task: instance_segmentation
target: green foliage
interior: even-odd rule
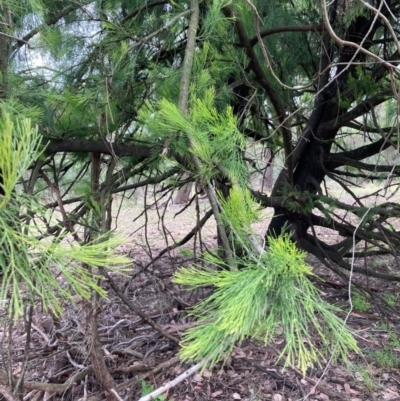
[[[377,330],[387,332],[388,342],[383,345],[381,349],[370,352],[370,354],[379,366],[387,368],[398,368],[400,365],[400,361],[395,350],[400,347],[400,341],[399,336],[396,331],[397,327],[387,323],[381,323],[377,326]],[[381,338],[378,339],[381,340]]]
[[[282,204],[289,210],[294,213],[299,213],[306,214],[310,213],[314,207],[314,201],[310,192],[304,191],[300,191],[293,187],[289,185],[284,185],[281,191],[281,194],[284,198]]]
[[[399,366],[399,360],[392,348],[386,346],[381,349],[382,350],[374,351],[370,354],[375,360],[378,365],[385,368],[398,368]]]
[[[222,208],[222,217],[228,232],[231,232],[231,239],[234,245],[237,243],[241,249],[248,249],[249,256],[254,252],[252,240],[254,235],[251,224],[260,221],[259,213],[259,208],[257,204],[253,199],[249,191],[238,186],[239,185],[234,185],[231,189],[227,198],[220,196],[220,200]]]
[[[217,37],[218,38],[225,35],[225,34],[229,29],[230,25],[230,21],[223,15],[221,9],[231,3],[231,0],[212,0],[208,1],[209,5],[202,27],[201,33],[199,37],[203,40],[212,40]]]
[[[343,22],[346,28],[348,28],[353,21],[357,18],[363,16],[368,16],[369,10],[360,3],[358,2],[343,2],[344,5],[346,5],[346,9],[343,13]]]
[[[357,98],[361,96],[368,96],[376,90],[376,83],[370,75],[365,72],[361,66],[357,66],[353,74],[349,76],[347,83],[350,90],[351,89]]]
[[[28,168],[40,155],[39,149],[41,146],[40,137],[37,128],[32,128],[29,119],[17,119],[13,123],[9,114],[3,111],[3,116],[0,122],[0,171],[2,175],[3,184],[1,185],[5,195],[0,201],[0,210],[4,210],[11,198],[13,190],[18,181],[23,175]]]
[[[238,131],[236,118],[229,107],[222,111],[218,110],[214,105],[215,91],[213,87],[205,91],[203,98],[192,98],[190,114],[186,119],[175,104],[165,99],[160,100],[154,108],[148,104],[147,110],[141,112],[140,116],[148,131],[160,138],[167,138],[171,136],[175,139],[172,143],[173,151],[185,157],[188,153],[187,138],[191,140],[190,152],[194,153],[202,162],[203,171],[193,173],[201,175],[206,182],[215,176],[221,174],[220,165],[224,166],[224,171],[228,173],[230,178],[235,181],[245,182],[246,170],[245,166],[241,159],[241,151],[245,146],[245,137]]]
[[[393,308],[397,306],[399,302],[399,298],[398,294],[391,293],[387,293],[383,295],[383,297],[385,301],[389,306]]]
[[[185,258],[193,256],[193,251],[189,248],[179,248],[179,251],[178,249],[180,256],[181,256]]]
[[[142,393],[142,397],[147,395],[154,391],[154,385],[149,385],[143,380],[141,381]],[[154,401],[164,401],[168,400],[162,395],[160,395],[155,398],[154,397]]]
[[[305,254],[297,249],[287,235],[276,238],[269,238],[269,250],[259,257],[258,264],[252,259],[245,259],[240,261],[244,268],[240,270],[215,270],[210,267],[202,269],[195,267],[184,268],[175,275],[174,282],[193,288],[204,286],[215,286],[215,292],[193,309],[192,313],[198,320],[198,325],[185,333],[182,343],[181,357],[185,360],[197,360],[205,358],[211,366],[228,355],[236,342],[242,342],[247,336],[268,343],[280,337],[285,338],[285,345],[279,359],[285,359],[285,366],[297,365],[304,373],[310,364],[319,364],[326,355],[346,359],[350,351],[359,351],[356,342],[342,321],[335,315],[339,310],[335,307],[325,303],[320,297],[317,290],[309,280],[307,276],[311,275],[311,269],[304,261]],[[208,257],[208,261],[215,266],[220,266],[224,263],[215,257]],[[314,344],[315,340],[319,342],[318,346]]]
[[[353,306],[357,311],[362,312],[366,312],[370,310],[370,305],[368,300],[366,296],[357,292],[353,292],[352,295],[352,302]]]
[[[370,373],[366,368],[360,365],[353,365],[352,368],[356,374],[361,375],[361,379],[362,378],[364,383],[368,390],[368,391],[372,391],[374,387],[374,385],[371,374]]]
[[[120,239],[106,236],[98,238],[96,242],[82,245],[61,241],[63,236],[51,242],[39,239],[36,227],[26,216],[21,218],[21,213],[33,214],[39,218],[46,214],[46,210],[39,205],[32,196],[24,195],[16,196],[14,188],[31,163],[40,156],[41,139],[36,128],[32,128],[29,119],[16,119],[14,123],[6,112],[0,122],[0,166],[4,183],[3,187],[5,195],[0,198],[0,230],[2,234],[0,242],[0,268],[2,272],[2,281],[0,291],[0,299],[9,299],[10,314],[15,318],[21,315],[24,303],[37,300],[42,302],[44,309],[52,309],[56,314],[60,312],[63,301],[72,299],[73,295],[77,294],[88,300],[93,290],[104,296],[105,292],[99,285],[98,277],[92,274],[91,267],[97,267],[122,271],[129,265],[129,259],[111,250],[121,243]],[[59,279],[60,273],[68,285],[63,284]]]
[[[223,215],[227,222],[231,224],[237,233],[248,234],[251,230],[251,224],[260,220],[259,214],[258,212],[259,208],[258,206],[247,189],[243,189],[236,185],[234,185],[229,192],[229,197],[224,199],[221,195],[220,201],[221,201]]]

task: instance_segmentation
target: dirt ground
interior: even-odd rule
[[[177,377],[193,365],[180,363],[178,356],[179,345],[164,334],[179,340],[182,332],[193,324],[187,310],[212,290],[187,291],[170,282],[175,271],[181,267],[196,263],[202,250],[216,248],[216,228],[212,217],[201,232],[202,249],[199,245],[200,237],[158,257],[161,252],[183,238],[196,224],[196,209],[193,205],[183,211],[177,205],[167,209],[151,210],[142,216],[143,206],[138,202],[119,206],[117,197],[115,207],[115,234],[125,237],[118,250],[132,257],[132,270],[127,277],[110,274],[126,300],[135,305],[158,326],[159,331],[138,316],[111,288],[109,283],[103,282],[109,298],[100,300],[101,307],[98,313],[100,338],[104,352],[106,365],[116,384],[122,400],[137,400],[146,393]],[[351,291],[353,310],[349,302],[349,287],[315,259],[308,255],[307,259],[319,280],[314,280],[324,299],[339,305],[361,348],[363,355],[349,355],[350,366],[321,360],[321,366],[310,367],[305,378],[297,369],[283,368],[277,357],[283,346],[283,339],[267,345],[248,340],[236,348],[224,365],[220,364],[210,371],[195,374],[155,399],[159,401],[244,400],[252,401],[347,400],[400,401],[400,374],[399,370],[400,332],[396,315],[378,308],[373,299],[368,299]],[[38,303],[34,311],[30,347],[26,347],[26,325],[22,320],[9,330],[6,315],[2,312],[0,337],[2,344],[3,367],[0,371],[0,384],[4,384],[8,370],[17,378],[25,370],[25,387],[24,400],[104,400],[102,391],[92,372],[85,345],[84,302],[77,297],[75,305],[66,305],[64,314],[58,319],[42,311]],[[383,296],[394,310],[399,309],[397,284],[375,281],[368,283],[376,297]],[[272,212],[268,209],[254,229],[261,237],[267,227]],[[396,264],[388,258],[377,258],[368,262],[395,272]],[[201,217],[208,207],[207,202],[201,202],[199,213]],[[354,282],[366,279],[354,275]],[[320,232],[328,238],[333,234]],[[41,387],[38,383],[51,385]]]

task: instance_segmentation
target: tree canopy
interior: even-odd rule
[[[279,236],[284,227],[291,232],[298,245],[327,263],[333,262],[349,269],[345,258],[355,244],[365,243],[366,254],[394,253],[399,241],[397,230],[389,222],[400,213],[395,203],[378,201],[387,193],[394,191],[397,184],[398,124],[398,58],[397,21],[398,3],[334,1],[330,3],[305,1],[234,2],[214,0],[200,2],[191,71],[184,70],[193,7],[189,2],[95,1],[79,2],[57,1],[31,1],[26,6],[4,1],[1,43],[3,47],[2,93],[7,96],[7,108],[31,116],[38,124],[46,146],[46,158],[41,160],[42,165],[53,163],[57,175],[71,169],[70,157],[75,157],[83,166],[90,161],[83,154],[100,153],[108,166],[114,165],[111,179],[102,186],[112,192],[123,191],[131,177],[146,177],[142,185],[173,177],[177,185],[184,171],[193,179],[209,183],[226,195],[233,184],[248,185],[251,174],[262,169],[262,160],[247,151],[253,146],[271,148],[282,168],[270,196],[254,191],[253,195],[263,207],[273,207],[276,211],[268,232]],[[337,244],[326,244],[316,233],[316,226],[336,231],[343,239]],[[379,182],[384,190],[359,198],[352,188]],[[341,186],[351,199],[341,203],[331,191],[327,180]],[[368,275],[383,277],[382,273],[369,270]],[[69,157],[55,158],[56,154],[76,154]],[[201,164],[201,169],[193,160],[193,154]],[[335,211],[345,210],[345,217]]]

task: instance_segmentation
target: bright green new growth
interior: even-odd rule
[[[317,290],[307,277],[313,273],[304,260],[306,254],[298,250],[287,234],[277,238],[269,237],[269,250],[259,257],[258,264],[249,259],[241,260],[244,268],[240,270],[215,270],[211,268],[201,269],[194,267],[184,268],[176,274],[174,281],[192,288],[204,286],[215,286],[215,291],[211,296],[193,308],[192,314],[198,319],[198,325],[185,333],[182,343],[181,355],[184,360],[193,360],[206,359],[211,366],[228,356],[234,345],[248,337],[268,343],[283,337],[286,343],[279,359],[285,359],[285,366],[298,366],[304,374],[307,367],[313,364],[320,364],[324,357],[332,354],[334,359],[340,357],[345,360],[350,351],[359,351],[356,342],[342,321],[335,314],[339,309],[324,302],[320,297]]]
[[[6,112],[0,122],[0,171],[2,175],[2,188],[5,195],[0,201],[0,210],[4,209],[7,204],[10,200],[12,191],[18,180],[35,160],[40,156],[39,148],[41,144],[37,128],[32,128],[29,119],[21,119],[13,123]],[[18,133],[16,136],[13,132]]]
[[[232,246],[235,250],[237,245],[241,248],[246,250],[248,255],[258,260],[258,253],[261,247],[262,246],[255,246],[255,237],[251,225],[252,224],[260,220],[258,205],[254,201],[249,191],[240,187],[237,185],[233,185],[227,198],[220,197],[220,201],[222,208],[222,216],[228,232],[231,233]]]
[[[14,187],[32,162],[40,156],[41,139],[36,128],[32,128],[29,119],[18,119],[13,123],[9,115],[4,112],[0,124],[0,166],[4,183],[3,187],[5,195],[0,197],[0,269],[2,273],[2,282],[0,290],[0,300],[9,301],[10,313],[15,319],[22,314],[25,300],[40,300],[45,309],[51,308],[55,312],[60,312],[62,302],[72,298],[75,293],[88,300],[93,290],[104,296],[105,292],[99,285],[96,276],[91,273],[89,266],[101,267],[120,271],[130,263],[129,259],[112,251],[122,241],[117,238],[99,237],[95,243],[81,245],[65,244],[57,238],[51,243],[36,238],[37,231],[33,224],[24,223],[25,219],[21,214],[34,211],[36,216],[44,216],[46,211],[32,196],[17,194]],[[61,282],[60,277],[64,278],[65,283]]]
[[[173,151],[186,157],[188,152],[186,137],[191,137],[191,144],[190,152],[196,155],[202,162],[202,171],[195,172],[207,182],[221,173],[220,168],[224,165],[224,171],[234,181],[244,181],[246,174],[244,165],[239,156],[245,146],[245,137],[237,130],[237,121],[230,107],[219,111],[215,105],[215,89],[211,87],[204,91],[201,98],[192,97],[190,113],[186,118],[175,104],[165,99],[160,100],[154,108],[149,103],[146,111],[141,111],[140,116],[148,131],[163,139],[172,135],[175,139],[171,145]],[[192,87],[192,92],[196,89]]]

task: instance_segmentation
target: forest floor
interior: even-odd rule
[[[210,288],[199,291],[188,291],[172,283],[173,274],[180,268],[197,262],[200,252],[199,239],[190,241],[179,248],[170,250],[158,259],[159,253],[180,240],[196,225],[196,211],[194,204],[183,211],[177,206],[153,211],[140,215],[144,207],[133,202],[118,207],[118,197],[115,206],[115,233],[126,238],[118,250],[132,257],[132,271],[127,277],[110,273],[124,297],[137,306],[160,327],[159,332],[144,321],[112,290],[107,282],[102,283],[108,294],[108,299],[101,299],[98,317],[99,331],[107,367],[116,383],[120,397],[124,400],[135,400],[189,369],[193,365],[180,362],[178,357],[179,345],[165,337],[165,333],[179,340],[182,332],[194,324],[187,310],[210,293]],[[348,355],[349,365],[327,360],[321,361],[321,366],[310,367],[305,377],[295,368],[283,368],[277,357],[284,344],[282,338],[266,345],[248,340],[236,348],[224,365],[220,364],[210,371],[194,374],[155,400],[185,401],[222,400],[272,401],[327,400],[366,401],[400,401],[400,329],[398,316],[373,301],[382,296],[394,311],[399,307],[398,285],[369,279],[368,285],[376,299],[371,299],[357,293],[353,286],[351,291],[352,309],[349,300],[349,287],[317,260],[308,255],[307,260],[319,280],[314,280],[326,302],[339,304],[363,354]],[[104,399],[100,386],[93,375],[85,346],[85,329],[82,321],[84,302],[77,297],[75,305],[67,305],[62,316],[57,320],[37,307],[34,312],[29,353],[25,367],[23,362],[26,349],[26,326],[22,320],[9,332],[5,329],[0,332],[4,361],[11,357],[12,373],[17,377],[25,370],[25,401],[52,400],[92,401]],[[216,249],[215,222],[211,218],[202,229],[202,249]],[[355,262],[360,264],[371,263],[376,268],[393,273],[399,270],[396,263],[388,257],[377,257],[372,260]],[[254,226],[261,239],[272,213],[265,211],[261,222]],[[333,235],[328,231],[318,233],[329,241]],[[39,382],[54,385],[41,389],[33,384]],[[199,207],[201,217],[208,206],[205,201]],[[8,367],[4,362],[4,371],[0,370],[0,385]],[[365,277],[353,276],[353,282],[365,282]],[[69,379],[73,386],[64,386]]]

